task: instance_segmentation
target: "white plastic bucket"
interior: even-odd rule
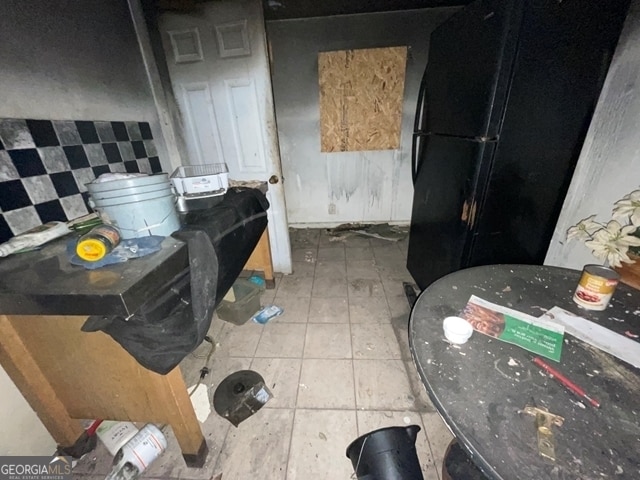
[[[97,211],[105,222],[112,224],[118,228],[123,239],[137,238],[153,235],[167,236],[180,228],[179,220],[175,205],[176,200],[167,174],[140,177],[101,183],[91,183],[86,185],[90,195],[89,202],[92,208]]]
[[[118,189],[95,192],[90,192],[92,199],[96,200],[116,198],[130,195],[132,190],[131,188],[127,188],[123,189]],[[163,184],[154,184],[145,186],[135,187],[135,193],[138,194],[148,193],[165,190],[172,190],[172,187],[170,183],[165,183]]]
[[[86,185],[90,193],[104,192],[106,191],[127,189],[131,188],[135,189],[153,185],[157,185],[170,184],[168,174],[164,173],[156,174],[108,181],[98,183],[92,182]]]
[[[89,201],[90,207],[99,206],[110,206],[128,204],[132,202],[137,202],[173,195],[173,189],[169,186],[167,186],[153,191],[147,192],[126,193],[109,197],[102,197],[91,195]]]

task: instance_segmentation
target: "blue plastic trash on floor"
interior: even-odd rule
[[[260,310],[257,314],[252,317],[252,320],[256,323],[265,324],[271,319],[282,314],[284,311],[284,309],[275,305],[269,305]]]

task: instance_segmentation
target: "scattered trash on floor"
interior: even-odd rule
[[[333,237],[339,237],[340,242],[345,239],[351,234],[354,234],[396,242],[406,238],[408,234],[409,226],[397,226],[386,223],[378,224],[359,224],[347,223],[327,230],[328,234]]]
[[[272,398],[272,394],[266,385],[261,375],[254,371],[250,370],[242,370],[233,373],[225,378],[216,389],[213,399],[213,405],[216,412],[222,417],[226,419],[236,427],[242,422],[259,410]]]
[[[165,451],[167,447],[167,442],[166,438],[160,430],[153,424],[147,424],[132,438],[123,446],[119,449],[114,458],[111,472],[107,475],[106,480],[134,480],[149,467],[149,465]]]
[[[132,422],[121,421],[105,421],[101,423],[96,432],[99,439],[105,446],[111,455],[115,456],[121,447],[123,446],[137,434],[139,430]]]
[[[209,390],[207,385],[201,385],[193,393],[190,398],[197,418],[200,423],[204,423],[207,419],[211,413],[211,406],[209,398]],[[189,391],[196,387],[195,385],[191,387],[190,386]]]
[[[263,277],[259,275],[253,274],[247,279],[251,282],[257,285],[264,291],[266,288],[266,282],[264,278]]]
[[[58,455],[70,456],[73,458],[78,459],[87,453],[95,449],[97,442],[96,431],[102,422],[102,420],[94,420],[89,426],[80,436],[73,445],[66,447],[58,446],[56,453]]]
[[[252,320],[256,323],[261,324],[265,324],[270,320],[275,317],[282,315],[284,311],[281,307],[274,305],[268,305],[260,310],[257,314],[252,317]]]

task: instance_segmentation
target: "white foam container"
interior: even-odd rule
[[[473,333],[473,326],[466,320],[459,317],[452,316],[444,319],[443,324],[443,328],[445,336],[451,343],[458,344],[462,344],[466,343]]]

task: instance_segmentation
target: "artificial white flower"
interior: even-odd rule
[[[640,238],[633,236],[632,234],[636,229],[636,227],[632,225],[623,226],[615,220],[611,220],[605,227],[598,230],[592,235],[592,239],[601,243],[608,243],[626,247],[633,246],[640,246]]]
[[[591,249],[593,255],[609,265],[617,267],[621,266],[621,262],[630,263],[635,263],[628,255],[630,247],[636,248],[640,246],[640,232],[640,189],[630,193],[617,202],[613,210],[613,219],[605,225],[595,221],[595,215],[589,216],[567,230],[567,240],[578,239]]]
[[[628,218],[633,226],[640,226],[640,190],[635,190],[618,201],[614,204],[613,215],[613,219]]]
[[[621,262],[632,263],[634,262],[628,257],[628,246],[621,246],[614,243],[603,243],[596,240],[586,241],[585,245],[592,250],[593,255],[600,260],[613,267],[621,267]]]
[[[592,215],[582,220],[567,230],[567,234],[566,239],[570,240],[575,238],[583,241],[591,239],[593,234],[598,230],[605,227],[603,225],[594,221],[596,215]]]
[[[619,222],[612,220],[605,227],[600,229],[594,233],[591,240],[585,242],[586,246],[591,249],[595,257],[601,260],[606,260],[612,266],[620,267],[621,262],[633,262],[628,256],[628,250],[630,246],[640,246],[640,239],[630,234],[635,231],[636,227],[632,225],[622,226]]]

